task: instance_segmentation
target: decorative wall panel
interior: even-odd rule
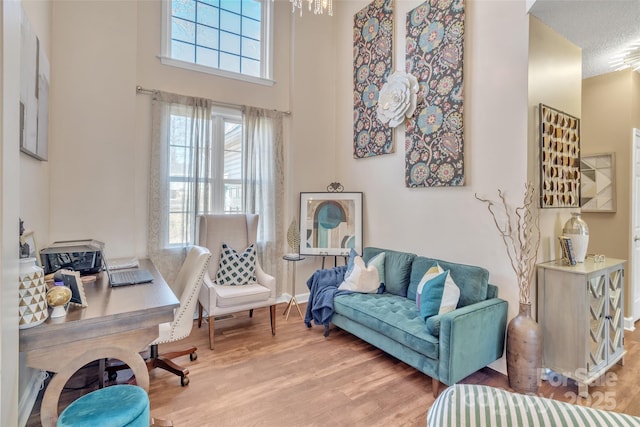
[[[393,30],[393,0],[375,0],[356,14],[354,18],[354,147],[354,158],[361,158],[392,153],[396,150],[393,141],[393,129],[382,123],[378,120],[376,111],[379,92],[392,70],[393,46],[392,40]]]
[[[418,106],[412,118],[408,119],[405,137],[406,158],[405,165],[405,182],[407,187],[458,186],[464,184],[463,153],[463,53],[464,31],[464,0],[428,0],[408,13],[406,25],[406,71],[414,75],[418,80],[420,87],[418,94]]]
[[[580,119],[543,104],[539,104],[540,144],[540,175],[541,179],[540,186],[541,208],[580,207]]]

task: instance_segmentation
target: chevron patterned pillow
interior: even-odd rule
[[[240,254],[233,248],[223,242],[220,256],[219,267],[216,276],[216,282],[220,285],[225,285],[234,286],[245,285],[256,281],[255,273],[256,255],[255,245],[253,243]]]

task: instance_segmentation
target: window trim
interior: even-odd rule
[[[211,67],[186,61],[179,60],[171,57],[170,53],[171,39],[171,12],[172,0],[162,0],[161,50],[161,54],[157,56],[162,64],[232,79],[268,86],[272,86],[276,83],[273,79],[273,1],[262,1],[261,34],[262,39],[261,46],[261,57],[260,64],[262,77],[257,77]]]

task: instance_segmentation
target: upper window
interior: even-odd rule
[[[163,27],[163,63],[265,84],[272,84],[271,77],[271,1],[249,0],[165,0]]]

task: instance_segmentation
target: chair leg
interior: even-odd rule
[[[213,350],[214,348],[214,316],[209,316],[208,318],[209,338],[210,349]]]
[[[185,386],[189,384],[189,378],[186,376],[189,374],[189,370],[179,365],[170,359],[189,354],[190,356],[191,361],[197,360],[196,347],[192,347],[184,350],[170,352],[160,355],[158,352],[158,344],[153,344],[150,348],[150,357],[146,362],[147,368],[150,370],[154,368],[158,368],[163,369],[176,375],[181,377],[181,385]]]
[[[276,332],[276,307],[275,305],[271,305],[270,308],[270,313],[271,327],[272,335],[275,336]]]
[[[198,304],[198,328],[201,328],[203,315],[203,307],[201,303],[199,301]]]
[[[250,309],[249,313],[249,317],[252,318],[253,316],[253,309]]]

